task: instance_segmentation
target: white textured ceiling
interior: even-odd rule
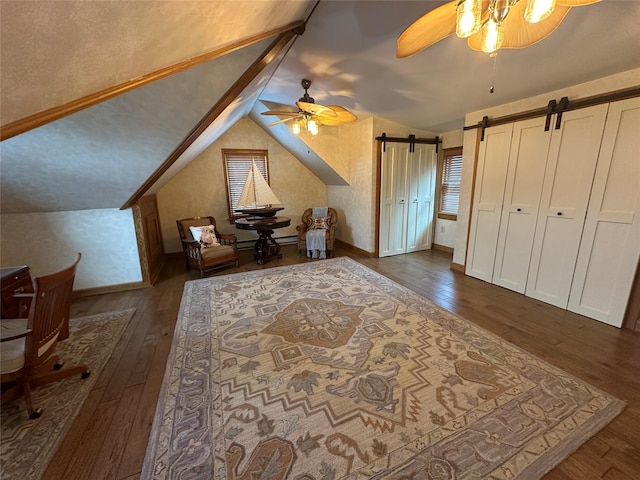
[[[464,114],[640,67],[640,0],[612,0],[571,9],[558,29],[546,39],[525,49],[500,51],[495,62],[484,53],[472,51],[464,40],[453,35],[409,58],[399,59],[395,56],[397,39],[404,29],[428,11],[446,2],[436,1],[321,1],[308,24],[304,35],[298,39],[261,96],[263,100],[289,104],[303,93],[299,80],[306,78],[314,81],[309,92],[320,103],[337,103],[351,109],[360,116],[373,115],[386,118],[410,127],[440,133],[463,128]],[[494,94],[488,93],[494,76]]]
[[[321,1],[313,12],[305,31],[295,42],[279,66],[276,62],[257,77],[155,186],[155,190],[251,109],[257,100],[290,105],[302,95],[301,78],[313,80],[310,93],[318,103],[344,105],[362,118],[375,115],[421,130],[439,133],[462,128],[463,114],[640,67],[640,0],[614,0],[572,9],[558,30],[541,42],[526,49],[500,52],[495,65],[485,54],[471,51],[464,41],[453,36],[408,59],[395,58],[396,38],[411,22],[444,2],[426,1]],[[275,28],[306,19],[316,2],[267,0],[177,1],[63,1],[1,0],[0,5],[0,55],[1,93],[0,120],[2,125],[97,92]],[[0,204],[3,213],[12,213],[120,207],[150,176],[273,38],[244,48],[2,142],[0,146]],[[493,76],[496,93],[488,92]],[[273,135],[288,134],[283,127]]]

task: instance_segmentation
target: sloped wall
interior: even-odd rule
[[[133,218],[131,210],[101,209],[47,213],[1,214],[0,219],[2,239],[1,246],[1,266],[29,265],[32,277],[51,273],[63,268],[72,263],[77,252],[83,253],[74,284],[74,290],[141,282],[142,277]]]
[[[157,199],[165,253],[182,251],[175,221],[180,218],[211,215],[215,217],[220,230],[225,233],[235,233],[240,241],[256,240],[257,236],[255,232],[238,230],[228,222],[228,214],[222,154],[222,149],[267,149],[269,157],[270,183],[273,191],[283,203],[285,208],[278,215],[292,218],[291,226],[276,231],[274,237],[296,236],[295,227],[307,207],[327,205],[327,186],[248,117],[238,122],[157,192]]]

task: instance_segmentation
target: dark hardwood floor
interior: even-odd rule
[[[624,412],[545,477],[549,479],[640,479],[640,333],[614,328],[472,278],[450,269],[451,255],[435,250],[377,259],[363,258],[338,249],[335,256],[347,255],[455,313],[518,346],[628,402]],[[137,311],[45,474],[44,480],[103,479],[135,479],[139,477],[185,281],[198,278],[198,274],[185,272],[182,256],[170,255],[166,264],[160,282],[151,288],[79,298],[72,304],[72,317],[135,307]],[[283,258],[260,267],[254,262],[249,251],[241,252],[241,268],[224,270],[220,275],[241,271],[304,262],[293,246],[283,246]]]

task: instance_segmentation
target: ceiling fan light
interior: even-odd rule
[[[308,122],[307,127],[308,131],[313,135],[317,135],[319,130],[318,129],[318,125],[316,121],[312,119],[311,118]]]
[[[491,0],[489,7],[490,18],[497,24],[500,25],[504,22],[509,12],[512,5],[510,0]]]
[[[300,133],[300,125],[299,121],[296,120],[292,125],[292,131],[295,135],[299,135]]]
[[[465,38],[471,36],[479,30],[481,26],[481,20],[482,0],[460,0],[456,8],[456,33],[458,37]]]
[[[481,47],[483,52],[490,53],[496,52],[501,46],[504,40],[504,26],[497,24],[494,21],[490,20],[485,23],[482,29],[482,43]]]
[[[556,0],[528,0],[527,6],[525,12],[525,20],[530,23],[537,23],[545,19],[550,16],[553,12],[556,4]]]

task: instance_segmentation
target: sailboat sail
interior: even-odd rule
[[[235,209],[255,209],[268,208],[275,205],[281,205],[280,201],[275,195],[262,175],[253,160],[250,169],[238,203]]]

